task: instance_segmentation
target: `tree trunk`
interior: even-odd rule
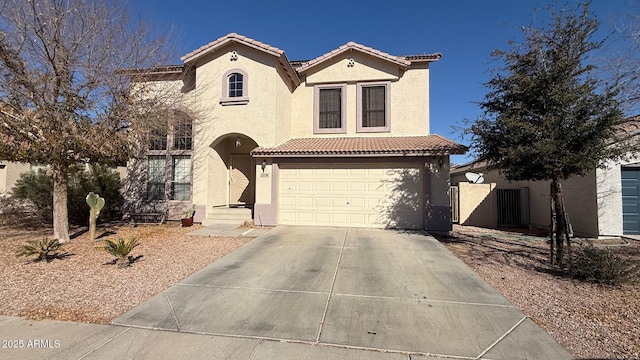
[[[54,169],[53,172],[53,224],[54,238],[59,240],[61,242],[66,242],[70,240],[69,232],[68,217],[67,192],[68,192],[67,176],[67,172]]]
[[[569,219],[568,214],[566,211],[564,200],[562,187],[560,183],[558,183],[558,196],[561,203],[561,208],[562,216],[564,223],[564,236],[566,241],[567,247],[567,252],[569,257],[571,257],[572,250],[571,249],[571,235],[572,231],[571,231]]]
[[[550,251],[550,264],[553,265],[555,264],[555,248],[554,244],[555,240],[554,236],[556,227],[555,200],[554,194],[555,192],[554,183],[552,181],[550,184],[550,231],[549,235]]]
[[[568,233],[568,227],[566,213],[564,208],[564,204],[561,185],[558,179],[552,179],[551,184],[550,192],[552,211],[552,223],[551,238],[552,256],[551,263],[563,267],[564,265],[564,247],[563,249],[565,234],[569,242]],[[555,262],[553,258],[553,253],[554,239],[555,241]]]

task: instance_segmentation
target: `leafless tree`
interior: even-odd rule
[[[153,27],[132,15],[125,0],[0,0],[0,159],[47,165],[52,173],[54,182],[53,236],[62,241],[68,241],[67,193],[68,171],[71,166],[87,162],[111,165],[124,164],[138,149],[139,140],[151,127],[166,126],[165,110],[171,107],[171,95],[151,83],[136,80],[136,69],[150,69],[176,58],[168,33],[155,31]]]
[[[620,98],[626,113],[633,115],[640,113],[640,1],[635,0],[629,3],[627,12],[616,17],[608,20],[612,22],[615,30],[607,43],[603,60],[604,66],[602,67],[605,72],[604,77],[609,79],[610,82],[617,85],[620,90]]]

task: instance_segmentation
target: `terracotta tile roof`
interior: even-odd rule
[[[183,72],[184,66],[182,65],[168,65],[166,66],[157,66],[148,68],[132,69],[127,69],[117,70],[116,73],[118,74],[131,76],[136,75],[159,75],[180,74]]]
[[[630,117],[626,119],[620,123],[615,127],[615,134],[617,139],[619,140],[635,136],[635,135],[640,134],[640,115],[635,115],[637,116]]]
[[[348,43],[338,48],[316,58],[307,62],[296,70],[299,72],[303,72],[312,67],[336,56],[347,51],[354,50],[360,51],[379,58],[395,63],[400,66],[407,67],[412,63],[410,61],[406,60],[402,57],[394,56],[384,52],[353,42],[348,42]]]
[[[253,150],[251,154],[257,157],[280,156],[325,156],[329,157],[338,156],[422,156],[456,154],[462,154],[466,152],[467,148],[439,135],[429,135],[425,136],[397,137],[378,137],[312,138],[304,138],[292,139],[280,145],[270,148],[260,147]]]
[[[441,59],[442,55],[441,53],[435,53],[433,54],[411,55],[409,55],[403,56],[404,59],[413,62],[429,62],[436,61]]]
[[[235,41],[264,51],[276,56],[284,55],[284,51],[272,46],[236,33],[230,33],[211,42],[181,57],[181,60],[186,63],[205,53],[206,53],[227,43]]]
[[[186,63],[194,60],[201,56],[214,51],[219,48],[231,42],[234,42],[263,51],[278,58],[281,66],[285,69],[289,77],[296,85],[300,84],[300,80],[296,72],[287,58],[284,51],[276,47],[274,47],[256,40],[236,33],[230,33],[211,42],[181,57],[181,60]]]
[[[485,171],[489,164],[485,161],[476,161],[478,160],[465,164],[453,165],[450,170],[450,174],[456,174],[465,173],[471,171],[477,172],[480,171]]]

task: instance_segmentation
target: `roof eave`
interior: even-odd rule
[[[340,158],[349,157],[415,157],[438,156],[445,156],[453,154],[462,154],[465,152],[457,152],[445,150],[427,150],[423,151],[411,151],[389,152],[359,152],[337,153],[307,152],[263,152],[259,151],[250,153],[254,158],[302,158],[315,157],[332,158],[336,157]]]
[[[120,75],[131,76],[145,76],[168,75],[173,75],[182,74],[184,69],[182,65],[178,65],[176,66],[172,66],[160,67],[141,69],[125,69],[117,70],[116,74]]]

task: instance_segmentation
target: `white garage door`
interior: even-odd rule
[[[280,164],[279,215],[281,224],[365,227],[418,229],[423,227],[423,175],[419,166],[405,167],[390,165],[303,165]]]

